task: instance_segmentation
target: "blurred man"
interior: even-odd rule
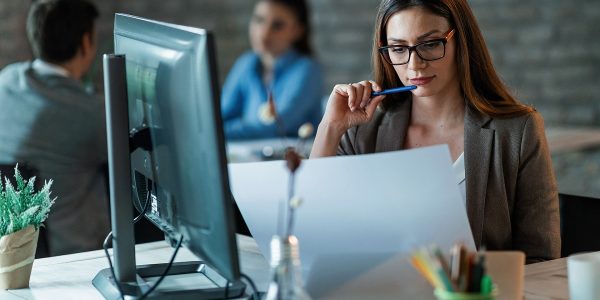
[[[96,55],[96,45],[94,23],[99,11],[90,2],[81,0],[45,0],[32,2],[27,21],[27,33],[35,58],[32,62],[20,62],[5,67],[0,73],[0,163],[25,162],[37,169],[42,179],[53,179],[52,195],[57,198],[47,221],[48,242],[50,255],[59,255],[101,248],[103,239],[109,230],[108,204],[104,171],[106,160],[106,143],[104,105],[101,99],[86,92],[80,80],[90,67]]]

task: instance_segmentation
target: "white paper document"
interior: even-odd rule
[[[316,299],[434,299],[432,288],[408,262],[409,253],[420,247],[435,244],[447,252],[455,242],[462,241],[468,248],[475,249],[464,204],[451,167],[451,159],[447,145],[402,151],[354,156],[346,156],[304,160],[296,175],[296,193],[305,200],[297,212],[294,231],[299,240],[304,279],[307,290]],[[229,171],[231,189],[245,221],[265,258],[270,259],[269,242],[277,230],[277,215],[280,200],[287,198],[289,173],[283,161],[230,164]]]

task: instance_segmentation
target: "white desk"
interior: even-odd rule
[[[308,157],[314,140],[308,139],[301,144],[297,138],[273,138],[269,139],[248,140],[236,141],[227,141],[227,154],[229,162],[253,162],[274,159],[282,159],[286,148],[289,147],[297,147],[302,146],[297,150],[303,157]]]
[[[94,251],[35,260],[29,289],[0,291],[0,299],[5,300],[41,299],[103,299],[101,295],[92,284],[92,280],[99,270],[109,267],[103,250]],[[543,299],[568,300],[568,289],[566,259],[558,259],[551,261],[529,265],[525,266],[525,300],[539,300]],[[268,279],[268,264],[259,252],[256,244],[253,239],[243,236],[238,236],[238,242],[242,272],[252,277],[260,290],[265,291]],[[148,264],[160,262],[167,262],[174,250],[164,242],[156,242],[136,246],[136,254],[137,264]],[[196,260],[195,256],[183,247],[179,252],[176,261],[187,261]]]
[[[109,267],[103,250],[93,251],[41,259],[35,259],[29,289],[0,291],[0,300],[17,300],[30,299],[43,300],[47,299],[76,300],[104,299],[92,284],[92,280],[99,270]],[[267,286],[269,265],[260,253],[256,244],[253,239],[245,236],[238,236],[238,247],[240,251],[240,260],[242,272],[253,278],[259,289],[265,291]],[[173,252],[173,248],[161,241],[136,246],[136,264],[141,265],[162,262],[168,262]],[[177,255],[176,261],[193,261],[198,259],[190,252],[182,246]]]

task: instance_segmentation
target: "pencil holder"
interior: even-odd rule
[[[434,294],[438,300],[491,300],[495,299],[496,295],[497,294],[495,290],[488,294],[467,293],[455,292],[450,292],[445,290],[439,289],[435,289]]]

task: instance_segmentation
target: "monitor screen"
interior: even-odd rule
[[[126,65],[130,132],[149,132],[149,148],[131,148],[132,191],[134,203],[140,211],[148,198],[150,202],[145,217],[163,231],[168,238],[175,240],[183,234],[183,244],[228,280],[237,280],[240,274],[230,192],[223,132],[219,101],[214,40],[211,31],[159,22],[117,13],[115,21],[115,54],[125,54]]]

